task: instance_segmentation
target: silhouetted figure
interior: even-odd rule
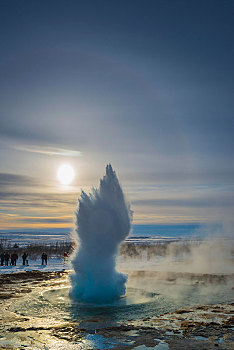
[[[23,264],[24,266],[27,262],[27,260],[26,260],[28,255],[27,255],[25,251],[23,255],[22,256]]]
[[[18,256],[16,252],[14,252],[11,257],[11,262],[13,266],[16,266],[16,262],[18,258]]]
[[[47,264],[47,255],[48,254],[44,253],[44,259],[46,266]]]
[[[8,252],[7,252],[4,254],[5,266],[8,266],[9,262],[10,256]]]
[[[4,264],[5,258],[5,252],[2,252],[0,256],[1,262],[1,266],[5,265]]]
[[[64,255],[64,264],[66,262],[68,255],[67,251],[66,253],[65,251],[63,257]]]
[[[44,253],[42,253],[41,257],[42,263],[40,264],[44,265]]]

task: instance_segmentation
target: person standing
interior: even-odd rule
[[[12,261],[12,265],[15,266],[16,266],[16,262],[18,258],[18,256],[15,250],[14,253],[13,252],[11,259]]]
[[[7,252],[4,254],[5,266],[8,266],[9,261],[10,257],[9,253]]]
[[[4,264],[5,256],[5,252],[2,252],[0,256],[1,262],[1,266],[5,265]]]
[[[13,266],[13,253],[10,253],[10,265]]]
[[[43,265],[44,265],[45,257],[45,253],[43,252],[41,256],[42,264]]]
[[[23,255],[22,254],[23,265],[27,264],[26,263],[26,260],[28,255],[27,255],[25,251]]]

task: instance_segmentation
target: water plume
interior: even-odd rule
[[[127,275],[117,272],[115,268],[116,264],[115,260],[120,243],[127,237],[130,231],[131,223],[131,212],[129,207],[125,201],[124,196],[115,172],[114,172],[110,164],[106,166],[106,174],[100,181],[100,185],[98,189],[93,188],[92,193],[87,194],[82,190],[76,215],[76,228],[75,232],[78,239],[78,248],[74,256],[72,261],[74,272],[71,276],[72,287],[70,293],[70,297],[86,302],[102,303],[109,302],[125,294],[125,284],[127,280]]]

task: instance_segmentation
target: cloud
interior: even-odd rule
[[[28,193],[26,192],[0,191],[0,202],[2,207],[21,207],[19,208],[27,207],[31,208],[36,207],[42,208],[52,207],[50,208],[60,207],[66,205],[73,207],[76,203],[77,199],[77,193],[71,193],[67,194],[61,193],[57,194],[53,193],[34,193],[32,192]]]
[[[35,179],[33,177],[22,175],[7,173],[0,173],[0,188],[4,188],[7,186],[23,186],[34,185],[37,183]],[[4,195],[2,192],[1,196]]]
[[[33,211],[33,208],[38,208],[42,210],[46,208],[61,208],[68,207],[72,209],[76,204],[78,193],[76,192],[72,192],[66,193],[62,192],[58,193],[52,191],[48,192],[48,187],[46,193],[45,188],[45,184],[35,180],[34,178],[29,176],[6,173],[0,173],[0,204],[1,208],[15,208],[22,209],[26,208]]]
[[[72,150],[55,147],[43,146],[32,145],[26,146],[28,145],[24,145],[20,146],[15,146],[15,149],[26,152],[37,153],[52,156],[58,156],[73,157],[77,157],[82,155],[83,154],[79,151]]]
[[[18,187],[17,192],[11,189],[5,188],[5,190],[0,191],[0,229],[6,228],[5,229],[20,227],[50,227],[56,225],[56,227],[71,226],[73,221],[72,217],[77,204],[77,193],[52,193],[24,192],[24,186],[22,190]],[[40,189],[39,185],[36,189]]]
[[[162,185],[160,184],[170,185],[170,184],[174,187],[180,184],[190,185],[199,184],[207,184],[211,185],[216,184],[233,184],[234,173],[233,169],[225,170],[227,169],[216,169],[215,171],[210,169],[198,169],[188,170],[182,166],[182,162],[178,160],[178,164],[180,165],[180,169],[176,170],[168,170],[164,165],[164,171],[160,171],[156,169],[154,171],[150,170],[144,171],[135,171],[135,172],[124,169],[123,175],[124,181],[131,185],[136,184],[139,188],[139,184],[155,185]],[[174,166],[173,160],[170,159],[173,166]]]
[[[234,202],[233,195],[228,195],[224,196],[217,196],[216,198],[212,197],[204,198],[179,199],[148,199],[136,200],[131,203],[136,206],[161,207],[208,207],[212,208],[217,207],[226,207],[233,206],[234,208]]]
[[[55,217],[24,217],[18,218],[16,219],[22,221],[25,223],[70,223],[70,225],[73,221],[73,220],[72,216],[68,217],[59,217],[61,218]]]

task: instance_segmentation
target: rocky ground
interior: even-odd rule
[[[114,324],[101,325],[95,317],[80,323],[73,321],[59,321],[49,317],[33,317],[17,313],[12,306],[18,298],[30,298],[34,293],[49,287],[65,285],[68,281],[68,271],[49,272],[29,271],[12,274],[0,275],[0,349],[26,349],[30,350],[39,349],[73,349],[137,349],[141,350],[148,349],[164,350],[169,349],[213,349],[234,349],[234,303],[210,305],[202,305],[144,319]]]

